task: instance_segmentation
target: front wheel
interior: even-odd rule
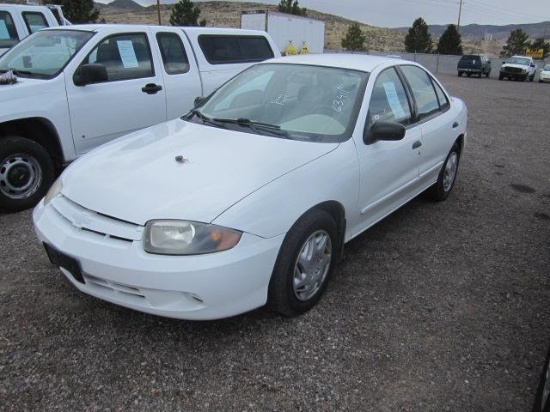
[[[0,208],[9,212],[17,212],[33,206],[45,195],[54,178],[54,168],[52,160],[46,150],[39,144],[29,139],[15,136],[0,138]]]
[[[452,148],[447,157],[440,172],[436,183],[428,189],[427,193],[430,198],[435,201],[442,201],[446,200],[454,186],[458,172],[459,161],[460,157],[459,145],[455,143]]]
[[[287,234],[279,252],[270,283],[268,297],[268,306],[279,313],[290,317],[299,315],[311,309],[320,298],[326,287],[332,271],[339,243],[337,226],[333,218],[327,213],[321,210],[312,210],[298,220]]]

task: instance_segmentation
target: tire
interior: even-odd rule
[[[550,412],[550,350],[548,351],[544,365],[539,382],[532,410],[532,412]]]
[[[486,78],[489,78],[490,74],[490,71],[486,72],[488,73],[485,73]]]
[[[46,193],[54,179],[54,168],[52,160],[46,150],[39,144],[29,139],[15,136],[0,138],[0,209],[10,212],[17,212],[34,206]]]
[[[318,301],[326,288],[334,266],[339,245],[337,225],[332,217],[327,213],[321,210],[314,209],[299,219],[286,235],[278,255],[270,282],[268,296],[268,306],[273,310],[287,317],[297,316],[311,309]]]
[[[534,77],[536,76],[532,75],[534,76],[529,77],[529,81],[532,82],[534,81]]]
[[[462,77],[462,73],[463,74],[460,70],[458,73],[458,77]]]
[[[504,76],[501,74],[499,74],[499,80],[503,80]]]
[[[427,194],[430,199],[434,201],[443,201],[447,199],[453,188],[457,178],[460,156],[460,151],[459,146],[456,142],[451,149],[447,157],[439,174],[437,182],[427,190]]]

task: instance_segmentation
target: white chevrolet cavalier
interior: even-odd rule
[[[316,304],[325,289],[344,244],[425,190],[436,200],[445,200],[453,188],[466,139],[467,109],[462,101],[449,95],[441,84],[420,65],[399,59],[346,54],[332,55],[323,54],[281,58],[255,65],[226,83],[184,117],[139,131],[95,149],[68,167],[33,212],[35,229],[51,260],[79,290],[110,302],[147,313],[183,319],[212,319],[232,316],[267,304],[287,317],[301,314]]]

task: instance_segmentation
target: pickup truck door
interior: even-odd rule
[[[167,120],[166,107],[166,91],[164,86],[160,68],[150,46],[155,41],[148,32],[134,32],[130,33],[117,33],[101,39],[79,64],[100,64],[106,67],[108,80],[79,87],[75,85],[73,76],[69,75],[66,80],[66,89],[70,112],[70,118],[76,153],[80,155],[100,144],[120,136]]]
[[[154,33],[160,54],[159,58],[162,62],[162,75],[164,80],[167,106],[167,119],[170,120],[181,116],[189,111],[193,106],[195,98],[203,95],[202,82],[197,63],[191,45],[188,40],[183,34],[180,28],[160,27],[150,28]]]

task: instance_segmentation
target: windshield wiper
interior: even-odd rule
[[[288,132],[280,129],[282,128],[278,125],[260,122],[253,121],[249,119],[243,118],[233,119],[215,118],[211,120],[222,123],[236,124],[240,126],[247,127],[259,133],[266,132],[278,136],[289,138]]]
[[[5,69],[0,69],[0,73],[6,73],[10,71],[11,71],[16,75],[32,75],[32,72],[13,68],[9,68]]]
[[[197,109],[192,109],[190,112],[182,117],[186,120],[190,120],[193,116],[195,116],[202,120],[203,124],[209,124],[218,127],[222,128],[226,128],[226,126],[222,123],[224,122],[219,122],[215,119],[211,119],[205,115]]]

